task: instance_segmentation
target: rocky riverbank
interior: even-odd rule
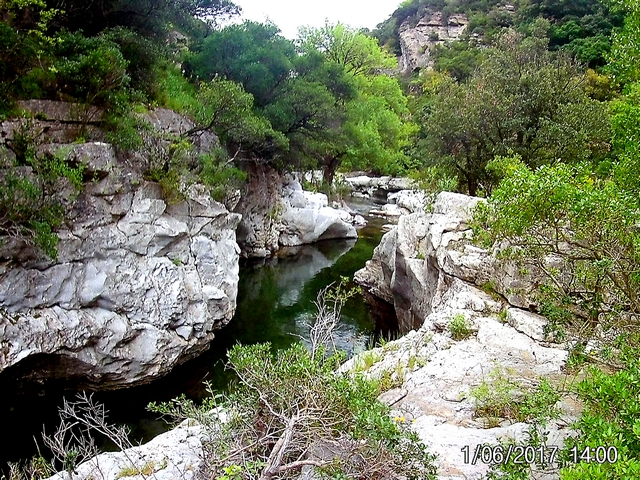
[[[356,213],[343,209],[330,207],[327,195],[303,190],[299,179],[292,175],[281,175],[272,168],[262,165],[257,165],[249,169],[249,178],[240,201],[235,211],[241,214],[242,218],[238,230],[238,240],[244,257],[266,257],[275,253],[282,247],[302,245],[330,239],[357,238],[356,225],[363,220]]]
[[[440,479],[480,479],[487,473],[488,466],[478,461],[474,466],[463,458],[463,448],[469,446],[472,451],[479,444],[497,445],[504,441],[528,442],[529,424],[502,421],[488,429],[486,419],[474,417],[475,403],[470,391],[484,382],[490,384],[497,377],[504,377],[513,385],[529,388],[545,378],[557,386],[566,381],[562,370],[568,357],[565,346],[546,341],[544,329],[547,320],[527,309],[533,302],[531,294],[540,279],[534,275],[517,274],[515,266],[496,259],[495,255],[471,244],[470,215],[480,199],[452,193],[440,193],[430,213],[416,213],[400,217],[397,228],[384,236],[371,261],[356,274],[355,280],[374,295],[394,305],[401,327],[410,332],[400,338],[350,361],[344,369],[361,369],[362,356],[378,360],[367,369],[368,374],[380,377],[386,374],[396,386],[381,397],[391,405],[395,416],[406,420],[438,457]],[[548,426],[548,445],[561,445],[579,409],[569,398],[561,402],[562,416]],[[456,319],[468,329],[468,338],[453,340],[451,323]],[[544,472],[537,472],[536,478],[557,478]]]
[[[142,383],[167,372],[176,365],[204,351],[217,329],[229,322],[234,312],[237,292],[239,250],[235,240],[235,230],[240,218],[193,186],[184,202],[168,205],[160,187],[137,176],[119,163],[111,146],[102,142],[76,145],[72,153],[86,164],[86,171],[97,173],[102,179],[88,184],[74,205],[67,224],[60,229],[57,260],[28,256],[29,250],[19,243],[5,242],[1,254],[3,260],[0,272],[0,338],[0,372],[25,362],[31,366],[23,372],[33,380],[59,376],[102,389]]]
[[[148,180],[145,169],[170,149],[170,139],[178,139],[195,126],[191,121],[169,110],[157,109],[146,113],[142,120],[147,123],[141,150],[117,153],[101,129],[103,111],[61,102],[34,100],[20,103],[34,118],[3,121],[0,125],[0,140],[10,145],[14,137],[28,127],[33,134],[38,158],[61,155],[71,164],[81,166],[85,181],[78,199],[69,200],[73,189],[61,181],[59,192],[67,211],[64,224],[58,229],[57,259],[49,259],[27,242],[8,236],[0,240],[0,374],[29,381],[70,380],[81,386],[97,389],[113,389],[149,382],[207,349],[215,331],[230,322],[235,310],[240,256],[268,256],[283,246],[295,246],[333,238],[356,238],[355,214],[329,207],[327,196],[304,191],[297,180],[258,163],[249,169],[249,182],[242,198],[231,198],[224,205],[213,200],[204,187],[195,184],[180,187],[180,198],[170,198],[159,184]],[[206,131],[191,142],[194,155],[206,153],[218,144],[214,134]],[[84,131],[84,144],[74,141]],[[4,149],[2,154],[10,158],[12,152]]]

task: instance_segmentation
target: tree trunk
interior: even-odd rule
[[[323,171],[323,182],[329,186],[332,185],[335,175],[336,171],[340,164],[340,157],[334,156],[329,158],[325,158],[325,161]]]
[[[476,196],[478,188],[478,179],[472,176],[468,176],[467,178],[467,182],[468,194],[471,196]]]

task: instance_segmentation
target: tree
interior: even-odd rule
[[[347,118],[343,128],[345,133],[342,163],[346,168],[369,170],[378,174],[397,175],[404,171],[410,161],[404,151],[416,126],[408,121],[409,111],[407,107],[407,99],[403,94],[397,80],[378,74],[375,76],[360,76],[355,79],[359,93],[358,97],[346,105]]]
[[[477,232],[480,238],[488,239],[490,243],[508,240],[514,257],[545,274],[548,281],[540,295],[541,311],[563,328],[572,320],[577,330],[586,325],[583,335],[593,334],[598,324],[606,331],[614,327],[621,332],[628,327],[640,325],[640,274],[640,237],[637,230],[637,212],[639,207],[637,195],[629,190],[622,177],[616,174],[599,175],[588,161],[573,165],[561,163],[532,170],[517,159],[500,159],[494,166],[503,170],[506,176],[492,195],[487,206],[482,208]],[[549,254],[555,259],[549,266]]]
[[[340,23],[333,25],[327,22],[323,28],[316,28],[304,27],[300,29],[298,41],[300,50],[305,53],[319,51],[325,56],[327,60],[343,67],[347,73],[354,75],[375,73],[382,69],[391,69],[397,67],[397,60],[382,50],[375,39]]]
[[[340,85],[354,93],[341,97],[335,89],[339,114],[327,139],[319,153],[319,160],[324,172],[324,181],[328,184],[332,183],[335,173],[342,163],[350,168],[366,169],[378,173],[398,173],[403,170],[408,159],[403,151],[413,127],[408,122],[407,100],[396,80],[380,73],[384,70],[396,65],[396,60],[381,50],[376,40],[342,24],[332,25],[328,23],[322,28],[316,29],[311,28],[301,29],[298,41],[299,48],[307,56],[322,55],[329,68],[339,68],[344,72]]]
[[[223,142],[237,147],[237,152],[243,148],[255,152],[263,152],[277,148],[286,148],[287,140],[281,133],[274,130],[268,120],[254,112],[254,100],[252,95],[246,92],[240,84],[220,78],[214,78],[211,82],[201,83],[197,96],[198,103],[191,112],[199,126],[187,132],[186,136],[193,136],[205,130],[213,130]]]
[[[626,16],[623,30],[613,33],[613,43],[608,65],[607,70],[618,83],[622,85],[640,81],[640,67],[637,62],[640,57],[640,0],[611,0],[612,7],[617,11],[628,12]]]
[[[90,2],[79,0],[46,0],[50,3],[55,3],[55,7],[60,11],[53,24],[56,30],[64,28],[74,31],[81,28],[86,35],[93,36],[106,29],[120,26],[129,28],[148,37],[155,37],[164,40],[166,35],[171,29],[198,30],[196,23],[205,24],[211,27],[222,19],[239,13],[239,8],[229,0],[97,0]]]
[[[280,35],[279,30],[274,24],[262,24],[248,21],[238,25],[234,25],[212,32],[204,41],[201,47],[185,62],[184,67],[187,74],[200,80],[208,81],[218,76],[240,83],[248,93],[253,95],[257,107],[262,108],[274,100],[277,90],[290,76],[294,68],[295,50],[293,43]]]
[[[586,94],[579,65],[566,54],[548,52],[546,37],[524,38],[510,30],[502,36],[497,46],[489,51],[470,80],[465,85],[449,80],[440,84],[421,120],[425,124],[427,157],[433,163],[449,163],[458,174],[460,184],[473,196],[481,189],[489,192],[497,180],[486,170],[487,163],[496,155],[518,154],[527,165],[534,166],[558,161],[573,162],[588,158],[599,158],[607,152],[609,132],[605,105],[589,98]]]

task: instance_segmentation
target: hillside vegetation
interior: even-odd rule
[[[583,0],[572,2],[558,0],[405,0],[390,18],[379,24],[373,34],[387,49],[397,55],[401,54],[397,29],[404,23],[413,26],[426,14],[432,12],[442,12],[443,23],[454,13],[463,13],[469,18],[469,25],[461,41],[438,49],[436,66],[437,70],[448,70],[469,60],[475,54],[474,47],[481,45],[491,45],[505,28],[511,28],[523,33],[531,33],[533,26],[538,19],[545,19],[549,21],[549,49],[554,50],[564,50],[570,52],[581,62],[592,68],[604,65],[606,55],[610,49],[610,36],[613,29],[622,25],[623,16],[619,11],[611,10],[607,3],[599,0]]]
[[[158,160],[141,167],[148,179],[160,182],[170,199],[178,199],[180,180],[189,177],[211,186],[214,194],[224,197],[224,190],[242,180],[244,167],[249,162],[266,163],[277,169],[323,168],[328,184],[339,167],[365,169],[381,174],[399,174],[412,162],[405,152],[415,128],[409,118],[408,101],[396,79],[378,73],[393,66],[396,61],[380,49],[374,39],[341,24],[303,30],[297,43],[283,38],[275,25],[244,22],[221,28],[219,22],[238,13],[238,8],[226,0],[151,0],[140,2],[121,0],[48,2],[43,0],[7,0],[0,3],[0,119],[29,116],[18,108],[19,99],[60,100],[107,110],[102,126],[108,140],[123,152],[139,151],[147,158],[144,113],[148,108],[167,107],[189,117],[198,125],[181,138],[169,138],[169,148]],[[66,165],[64,159],[37,159],[38,133],[26,119],[13,137],[5,142],[2,154],[4,174],[0,183],[0,232],[33,242],[50,256],[55,256],[55,229],[62,221],[64,212],[58,201],[44,206],[42,200],[58,177],[81,176],[77,165]],[[192,139],[204,130],[216,132],[222,147],[196,159],[191,152]],[[24,167],[36,175],[25,178]]]

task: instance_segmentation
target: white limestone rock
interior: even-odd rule
[[[364,269],[357,272],[355,276],[356,281],[388,301],[392,298],[402,330],[420,327],[431,311],[435,300],[450,287],[455,278],[477,285],[492,285],[495,290],[514,306],[525,308],[535,305],[534,293],[543,279],[540,272],[530,272],[526,275],[514,262],[500,261],[491,252],[471,244],[472,233],[468,224],[477,205],[484,200],[454,193],[442,192],[435,199],[431,213],[421,212],[400,216],[397,228],[386,234]]]
[[[392,415],[407,421],[438,459],[440,479],[481,479],[487,474],[488,466],[479,461],[473,466],[462,457],[462,447],[469,446],[472,452],[478,444],[497,445],[506,438],[527,443],[527,425],[504,422],[496,428],[487,428],[481,420],[474,417],[474,405],[468,394],[472,388],[481,384],[496,369],[509,375],[510,380],[526,387],[536,385],[541,376],[550,379],[561,378],[568,354],[564,346],[544,343],[545,318],[517,307],[529,307],[534,292],[542,277],[537,273],[526,272],[516,264],[499,260],[491,252],[470,244],[471,234],[468,224],[474,209],[481,199],[443,192],[436,199],[431,213],[415,213],[400,217],[397,227],[385,235],[365,268],[356,273],[355,280],[370,293],[394,305],[401,328],[409,334],[376,350],[381,359],[368,369],[368,374],[374,376],[390,375],[400,386],[383,397],[392,407]],[[563,417],[548,426],[550,444],[560,446],[570,431],[564,427],[578,417],[580,406],[565,399],[561,405]],[[472,336],[460,341],[453,341],[448,325],[458,315],[464,316]],[[357,356],[343,366],[343,370],[363,368]],[[493,291],[490,295],[478,287],[491,284]]]
[[[542,341],[547,340],[545,332],[545,327],[548,322],[544,317],[531,312],[515,308],[508,308],[506,318],[508,323],[518,331],[526,335],[535,340]]]
[[[549,379],[560,378],[569,352],[561,346],[543,345],[499,320],[497,313],[502,305],[483,291],[455,278],[452,285],[440,296],[432,301],[432,310],[421,327],[374,350],[380,360],[366,370],[366,374],[374,377],[389,376],[400,385],[384,394],[380,398],[392,407],[391,416],[405,420],[437,458],[440,479],[481,479],[488,472],[488,466],[479,461],[474,465],[464,459],[462,449],[469,445],[471,456],[477,445],[497,445],[509,439],[527,444],[528,424],[503,422],[498,427],[488,428],[482,420],[474,417],[474,401],[469,394],[471,389],[490,379],[490,373],[497,371],[509,376],[509,380],[524,387],[536,386],[542,376]],[[551,422],[547,429],[550,433],[550,445],[561,445],[568,433],[566,425],[577,418],[580,406],[566,402],[561,405],[564,413],[561,419]],[[446,325],[457,315],[463,315],[474,333],[468,339],[453,341]],[[364,363],[358,355],[342,366],[343,371],[362,370]]]
[[[420,212],[424,212],[431,199],[425,192],[418,190],[401,190],[397,192],[391,193],[387,196],[387,201],[392,204],[396,204],[400,208],[404,209],[411,213]]]
[[[52,365],[63,360],[69,369],[52,369],[51,375],[63,374],[89,385],[110,388],[147,382],[207,349],[215,331],[230,321],[236,306],[239,249],[234,235],[240,216],[232,213],[194,187],[187,193],[187,200],[175,205],[167,205],[157,184],[145,181],[119,164],[110,145],[93,144],[73,146],[73,153],[107,176],[88,184],[69,214],[67,224],[59,231],[58,258],[54,261],[35,255],[33,249],[5,241],[0,250],[0,372],[33,355],[48,356]]]
[[[430,52],[432,46],[446,43],[456,40],[462,35],[468,24],[468,19],[465,14],[451,14],[445,21],[441,12],[428,12],[413,26],[409,20],[402,23],[398,30],[398,36],[400,41],[401,55],[399,62],[400,71],[406,73],[411,72],[418,68],[432,67],[433,61]]]
[[[343,238],[357,238],[357,233],[352,221],[353,215],[346,211],[329,207],[327,195],[304,191],[298,181],[290,177],[283,189],[283,211],[280,218],[282,226],[279,239],[280,246],[293,246],[311,243],[321,240]]]
[[[149,442],[143,445],[130,448],[122,452],[115,452],[103,453],[83,463],[77,467],[71,476],[65,472],[61,472],[46,480],[116,480],[122,478],[134,480],[143,480],[149,478],[156,480],[186,480],[197,479],[204,460],[203,442],[206,441],[206,433],[202,426],[191,420],[186,420],[180,425],[166,433],[159,435]]]

